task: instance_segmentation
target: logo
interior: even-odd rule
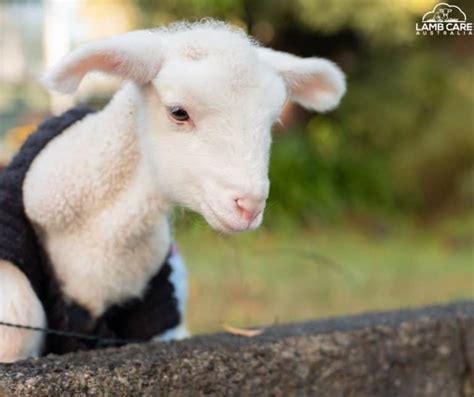
[[[459,36],[466,35],[473,35],[473,23],[467,21],[467,17],[463,10],[459,7],[454,5],[450,5],[446,3],[439,3],[430,11],[423,15],[421,23],[416,23],[416,35],[455,35]]]

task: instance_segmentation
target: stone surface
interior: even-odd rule
[[[286,396],[290,395],[315,396],[437,396],[471,396],[474,364],[474,302],[464,302],[443,306],[436,306],[418,309],[335,318],[271,327],[258,337],[248,338],[224,334],[195,337],[182,342],[144,344],[28,360],[12,364],[0,365],[0,394],[23,395],[46,396],[81,395],[96,396],[173,395],[227,395],[260,396],[265,395]]]

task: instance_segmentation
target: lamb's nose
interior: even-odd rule
[[[262,196],[244,196],[244,197],[236,199],[236,203],[237,207],[241,214],[244,219],[250,222],[252,222],[262,211],[264,209],[266,198]]]

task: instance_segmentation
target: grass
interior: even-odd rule
[[[193,333],[221,330],[221,323],[247,327],[368,311],[390,309],[456,300],[474,298],[474,267],[472,242],[474,217],[437,225],[428,229],[418,227],[404,221],[390,222],[389,230],[374,233],[351,223],[305,228],[284,227],[268,229],[263,228],[251,233],[228,236],[218,234],[200,221],[190,225],[188,221],[178,227],[177,233],[179,245],[188,263],[190,274],[190,295],[188,322]]]

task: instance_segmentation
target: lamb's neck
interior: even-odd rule
[[[145,98],[141,90],[133,84],[127,84],[117,93],[109,104],[101,111],[84,120],[84,125],[79,127],[82,131],[87,148],[87,167],[94,186],[93,193],[94,199],[90,209],[95,212],[93,207],[104,208],[128,214],[139,222],[146,220],[152,222],[157,221],[161,218],[167,216],[168,208],[161,196],[150,165],[140,140],[140,130],[143,117],[142,112]]]
[[[75,123],[56,138],[39,154],[27,176],[24,186],[25,211],[36,228],[66,295],[86,308],[95,316],[100,316],[110,302],[120,302],[142,294],[148,281],[159,268],[169,251],[171,240],[167,213],[150,165],[143,153],[140,137],[142,96],[140,88],[129,85],[121,90],[103,110],[89,115]]]

